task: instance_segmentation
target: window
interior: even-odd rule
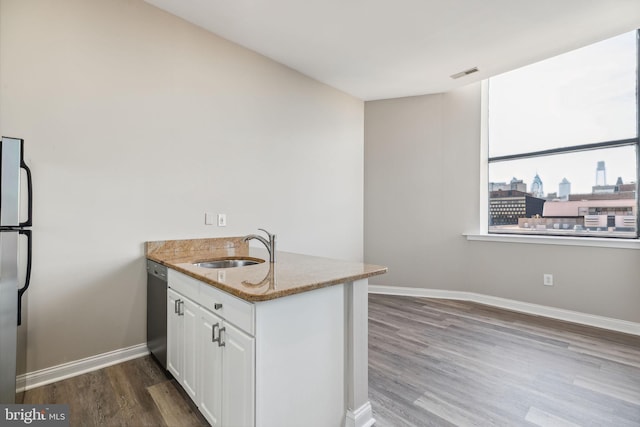
[[[638,71],[638,31],[634,31],[491,78],[488,82],[488,198],[489,233],[545,234],[567,236],[638,238],[638,158],[639,154]]]

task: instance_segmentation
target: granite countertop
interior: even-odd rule
[[[248,243],[242,241],[242,237],[199,239],[147,242],[145,246],[146,258],[161,264],[248,301],[254,302],[269,300],[386,273],[388,268],[381,266],[285,252],[276,252],[276,263],[269,264],[269,255],[266,249],[249,247]],[[220,269],[213,269],[193,266],[193,263],[219,258],[253,258],[265,262],[249,266]]]

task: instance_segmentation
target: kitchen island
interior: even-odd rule
[[[386,267],[283,252],[277,252],[277,262],[270,264],[267,250],[250,247],[242,237],[146,242],[146,257],[168,267],[168,368],[213,426],[241,425],[261,427],[276,426],[369,426],[374,423],[367,393],[367,278],[386,272]],[[253,265],[231,268],[204,268],[194,264],[217,259],[244,259],[259,262]]]

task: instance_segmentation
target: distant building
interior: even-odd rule
[[[502,182],[489,182],[489,192],[500,191],[504,191],[515,190],[523,192],[526,192],[527,188],[526,183],[523,182],[523,180],[518,180],[517,178],[513,177],[510,183]]]
[[[614,193],[616,190],[616,185],[607,185],[605,161],[598,161],[596,171],[596,184],[592,188],[592,194]]]
[[[597,185],[592,187],[592,194],[611,194],[616,192],[616,186],[614,185]]]
[[[489,191],[490,193],[496,191],[507,191],[510,189],[510,185],[505,182],[490,182],[489,185]]]
[[[546,222],[551,224],[554,220],[564,218],[578,219],[579,223],[589,230],[606,230],[626,232],[635,232],[637,221],[636,205],[635,200],[627,199],[593,199],[589,200],[572,200],[564,202],[551,202],[545,204],[543,216]]]
[[[590,215],[608,215],[631,216],[636,215],[636,209],[635,200],[625,199],[592,199],[588,200],[570,200],[566,202],[552,202],[544,204],[543,215],[545,218],[554,217],[580,217]]]
[[[529,218],[538,215],[542,215],[545,202],[544,199],[534,197],[525,192],[514,190],[509,190],[503,191],[498,191],[490,192],[489,204],[490,226],[507,225],[518,225],[518,218]]]
[[[621,178],[619,177],[616,185],[616,189],[615,193],[628,198],[635,198],[637,190],[637,184],[633,182],[626,184],[623,183]]]
[[[574,194],[570,194],[568,201],[578,201],[601,200],[630,200],[633,204],[635,201],[635,191],[630,192],[620,193],[612,192],[614,193],[602,193]],[[633,197],[629,196],[633,195]]]
[[[543,184],[541,179],[538,174],[536,174],[533,180],[533,182],[531,186],[531,195],[536,198],[544,199],[544,195]]]
[[[515,178],[509,183],[492,183],[489,200],[489,225],[506,233],[525,233],[561,235],[579,235],[592,236],[594,232],[619,237],[636,237],[638,226],[637,183],[624,183],[621,177],[617,179],[615,185],[607,185],[605,163],[599,160],[596,175],[596,184],[592,188],[592,192],[587,194],[571,194],[571,183],[564,177],[559,184],[559,191],[543,196],[543,183],[537,172],[531,186],[531,193],[516,190],[523,187],[522,181]]]
[[[519,191],[526,193],[527,191],[527,187],[523,180],[518,180],[514,177],[513,177],[510,183],[510,190],[514,190]]]
[[[637,224],[637,208],[636,197],[637,183],[625,184],[619,179],[615,186],[594,186],[594,192],[589,194],[570,194],[567,201],[562,202],[546,203],[544,207],[543,217],[549,222],[554,219],[567,218],[577,218],[586,229],[603,229],[621,231],[635,232]]]
[[[569,200],[596,200],[619,199],[634,199],[635,201],[637,190],[637,184],[632,182],[633,183],[624,184],[621,177],[619,177],[615,185],[592,186],[592,193],[588,194],[573,194],[569,196]]]
[[[562,178],[564,179],[559,183],[559,187],[558,198],[561,200],[568,200],[568,198],[571,192],[571,184],[566,178]]]
[[[605,162],[603,161],[598,161],[597,163],[596,176],[596,186],[605,186],[607,185],[606,180],[606,173]]]

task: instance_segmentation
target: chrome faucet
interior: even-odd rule
[[[276,235],[272,234],[267,231],[263,229],[258,229],[264,232],[268,235],[268,240],[260,235],[252,234],[248,235],[243,238],[243,242],[247,242],[252,239],[258,240],[265,245],[269,252],[270,258],[270,263],[275,263],[275,253]]]

